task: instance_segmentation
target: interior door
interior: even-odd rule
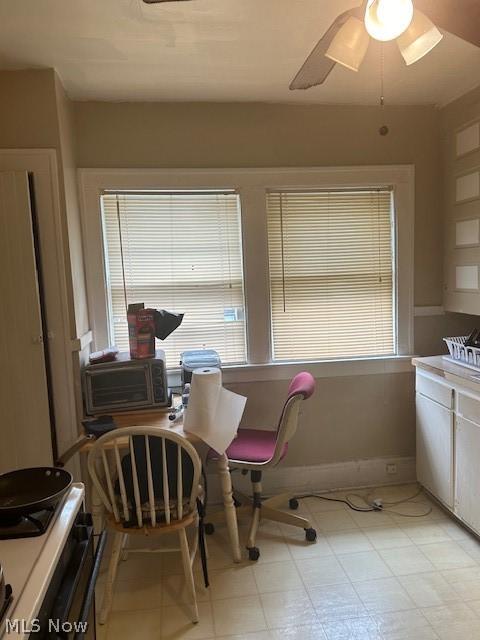
[[[433,400],[417,392],[416,397],[416,454],[417,476],[418,481],[447,506],[453,507],[453,411],[445,407]]]
[[[17,468],[31,466],[52,465],[51,431],[48,390],[42,328],[42,322],[32,222],[28,174],[22,171],[0,172],[0,312],[0,473]]]

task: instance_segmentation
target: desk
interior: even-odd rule
[[[175,432],[194,444],[198,444],[202,442],[198,437],[183,430],[183,418],[179,418],[174,422],[169,421],[168,416],[170,412],[152,411],[147,412],[137,411],[135,412],[127,412],[113,415],[117,427],[142,426],[149,426],[167,429]],[[234,562],[241,562],[241,557],[237,520],[232,491],[232,486],[227,457],[223,455],[217,461],[222,490],[224,509]],[[92,514],[96,523],[103,519],[103,506],[93,489],[92,496]],[[90,441],[82,446],[81,452],[88,452],[93,446]]]

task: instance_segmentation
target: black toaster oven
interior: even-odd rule
[[[166,407],[170,406],[165,355],[164,351],[157,349],[155,358],[138,360],[131,359],[129,353],[120,353],[116,361],[107,363],[88,365],[83,372],[83,389],[85,401],[85,407],[87,415],[93,415],[110,411],[117,411]]]

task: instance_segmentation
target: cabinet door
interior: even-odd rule
[[[435,496],[446,505],[453,508],[453,411],[428,398],[417,392],[416,397],[416,456],[417,478],[419,482]]]
[[[480,425],[460,417],[456,417],[456,434],[455,495],[455,513],[476,531],[480,533],[480,475],[478,465],[480,458]]]

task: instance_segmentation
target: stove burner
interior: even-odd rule
[[[54,513],[54,508],[52,507],[29,515],[18,518],[10,519],[0,518],[0,540],[5,539],[11,539],[40,536],[45,533]]]
[[[21,516],[14,516],[10,517],[4,516],[6,517],[0,517],[0,527],[9,527],[17,525],[21,522],[23,517]]]
[[[0,622],[2,621],[4,617],[13,598],[11,585],[7,584],[6,586],[5,584],[5,599],[2,604],[1,602],[0,605]]]

